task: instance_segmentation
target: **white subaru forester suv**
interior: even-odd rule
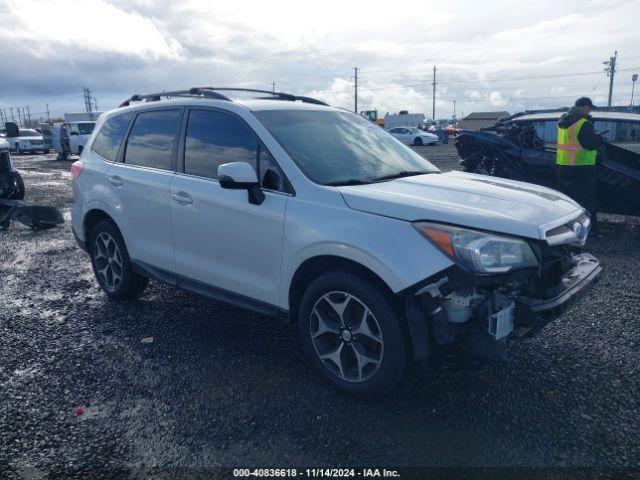
[[[354,114],[313,99],[281,93],[220,88],[195,88],[183,91],[135,96],[101,117],[79,161],[71,166],[74,186],[73,229],[80,245],[89,253],[98,282],[110,298],[123,299],[140,295],[150,278],[229,303],[297,322],[302,346],[319,372],[341,390],[358,395],[378,395],[391,389],[401,377],[408,361],[451,368],[501,364],[507,360],[506,341],[532,336],[586,293],[600,272],[599,261],[582,251],[591,222],[584,209],[563,194],[538,186],[499,178],[456,172],[444,173],[379,127]]]

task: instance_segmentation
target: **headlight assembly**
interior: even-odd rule
[[[505,273],[513,270],[538,266],[538,261],[528,243],[521,239],[429,222],[417,222],[412,225],[426,238],[437,246],[446,254],[456,262],[472,272],[488,274]]]

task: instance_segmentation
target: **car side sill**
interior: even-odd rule
[[[155,267],[143,262],[131,260],[133,271],[139,274],[166,284],[176,286],[201,296],[259,313],[264,315],[288,319],[289,315],[288,311],[277,306],[239,294],[195,280],[161,269]]]

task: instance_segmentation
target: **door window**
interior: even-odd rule
[[[167,109],[142,112],[136,118],[127,140],[124,161],[127,164],[166,170],[172,170],[172,155],[181,111],[177,109]]]
[[[218,175],[218,166],[229,162],[249,162],[257,172],[258,139],[245,123],[233,115],[214,110],[192,110],[189,115],[185,139],[184,169],[185,173],[208,178],[217,179]]]
[[[105,121],[93,142],[91,150],[106,160],[113,162],[117,160],[119,148],[128,126],[133,115],[132,113],[127,113],[114,116]]]

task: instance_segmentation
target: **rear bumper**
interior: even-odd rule
[[[546,299],[532,299],[524,297],[518,297],[516,301],[515,329],[512,335],[516,338],[526,338],[534,336],[547,324],[564,313],[572,306],[583,298],[595,283],[602,270],[598,260],[590,254],[585,253],[574,256],[575,266],[563,276],[560,282],[547,290]]]

